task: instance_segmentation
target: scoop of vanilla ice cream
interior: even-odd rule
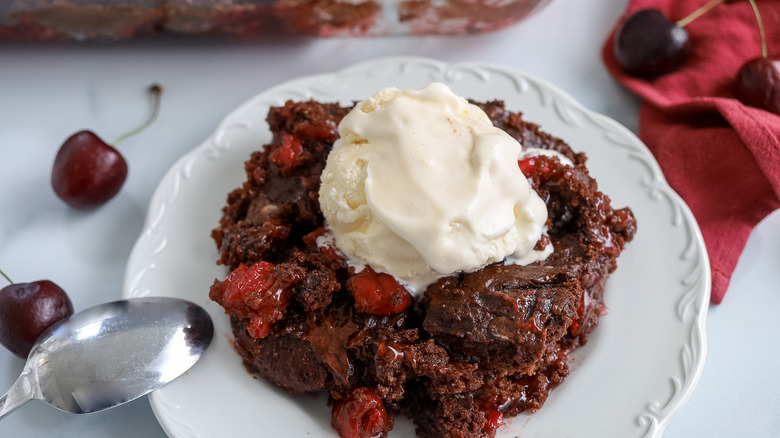
[[[425,286],[440,276],[462,271],[473,271],[508,256],[526,263],[545,257],[550,251],[534,251],[534,246],[544,231],[547,214],[546,205],[531,187],[516,163],[523,150],[518,141],[494,126],[484,111],[455,94],[444,84],[434,83],[418,90],[383,89],[369,99],[358,104],[339,124],[340,139],[336,141],[323,171],[319,196],[321,208],[339,249],[358,267],[368,264],[376,271],[389,273],[408,286],[412,293],[421,293]]]

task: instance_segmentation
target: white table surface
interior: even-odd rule
[[[609,29],[625,7],[626,0],[555,0],[523,23],[498,32],[462,38],[453,37],[298,40],[267,42],[144,41],[109,45],[77,45],[0,43],[0,267],[19,283],[49,278],[69,292],[76,310],[120,298],[126,260],[144,220],[147,204],[159,180],[177,158],[204,140],[228,112],[254,94],[293,77],[337,70],[358,62],[382,56],[405,55],[424,56],[446,61],[487,61],[517,68],[552,82],[591,109],[609,116],[637,132],[639,100],[613,82],[600,61],[600,47]],[[723,304],[709,308],[707,323],[708,353],[703,375],[690,400],[671,421],[664,437],[780,437],[780,381],[774,369],[780,361],[778,318],[780,306],[780,212],[773,213],[754,230],[735,273]],[[90,128],[109,141],[142,121],[150,109],[145,89],[155,81],[166,87],[160,117],[148,131],[123,143],[120,148],[130,164],[130,175],[120,194],[104,207],[89,213],[74,212],[59,201],[50,189],[49,177],[54,154],[64,139],[77,130]],[[0,422],[0,437],[164,437],[146,398],[100,413],[75,417],[33,400]],[[0,391],[11,386],[23,366],[23,361],[0,347]]]

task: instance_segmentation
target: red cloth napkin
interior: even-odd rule
[[[733,86],[738,69],[748,60],[762,55],[757,20],[748,0],[722,3],[685,27],[693,45],[691,57],[680,69],[651,80],[639,79],[627,75],[620,70],[612,52],[614,32],[623,20],[640,9],[658,8],[673,22],[683,18],[704,4],[706,0],[631,0],[624,14],[616,24],[602,50],[603,62],[616,80],[643,99],[639,117],[639,135],[657,159],[669,183],[689,205],[700,226],[709,254],[712,271],[712,303],[720,303],[726,291],[733,271],[753,227],[771,212],[780,207],[780,116],[744,105],[734,98]],[[780,54],[780,0],[758,0],[757,4],[763,20],[770,56]]]

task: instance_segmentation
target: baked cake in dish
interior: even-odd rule
[[[435,2],[420,0],[196,0],[1,0],[0,5],[0,40],[29,40],[112,41],[165,36],[190,37],[224,37],[250,39],[273,39],[286,36],[351,37],[390,35],[462,35],[494,31],[517,23],[545,4],[548,0],[496,0],[486,1],[460,0],[440,0]]]
[[[540,409],[551,391],[569,375],[567,354],[585,343],[605,310],[603,299],[606,277],[616,269],[616,259],[637,230],[634,216],[628,208],[614,209],[586,168],[586,156],[524,119],[522,113],[508,111],[501,101],[476,103],[496,126],[520,142],[524,150],[555,151],[520,157],[517,164],[548,210],[545,230],[534,246],[537,251],[552,246],[546,258],[525,264],[497,262],[472,270],[441,276],[413,297],[404,282],[370,265],[357,268],[333,241],[333,233],[323,215],[319,198],[322,171],[339,133],[339,124],[352,108],[333,103],[288,101],[284,106],[271,108],[266,118],[274,139],[249,157],[245,164],[246,182],[228,195],[221,222],[211,234],[220,252],[219,263],[231,268],[227,279],[214,281],[209,297],[224,307],[231,321],[237,350],[248,369],[293,394],[327,391],[333,406],[332,425],[341,437],[381,437],[392,429],[395,415],[408,415],[414,422],[419,437],[493,437],[505,417]]]

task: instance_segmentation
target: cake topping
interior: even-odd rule
[[[495,127],[483,110],[455,94],[444,84],[434,83],[418,90],[383,89],[369,99],[358,104],[339,124],[339,134],[322,175],[319,199],[322,210],[338,246],[358,269],[368,264],[377,271],[391,274],[418,294],[435,278],[461,271],[469,272],[508,257],[527,264],[544,257],[550,251],[535,251],[534,246],[541,237],[547,217],[546,205],[531,187],[517,164],[523,152],[520,143],[505,132]]]

